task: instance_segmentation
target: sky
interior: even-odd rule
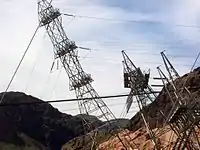
[[[200,50],[200,0],[194,0],[131,0],[127,1],[115,0],[53,0],[53,5],[58,8],[64,13],[105,18],[151,22],[162,22],[161,24],[141,23],[117,21],[109,21],[94,19],[80,18],[76,17],[75,19],[71,17],[63,16],[63,25],[69,39],[75,42],[79,46],[91,48],[91,51],[79,50],[79,55],[80,61],[84,70],[91,75],[94,80],[93,85],[96,91],[102,96],[107,95],[124,94],[129,93],[129,90],[123,88],[123,71],[121,50],[125,50],[136,66],[140,67],[144,70],[151,69],[151,78],[158,76],[156,69],[157,66],[162,65],[162,61],[159,53],[164,50],[180,74],[189,72],[195,58]],[[54,59],[52,45],[44,28],[40,28],[9,90],[10,91],[20,91],[45,100],[49,100],[75,98],[74,92],[69,90],[69,82],[67,74],[60,65],[54,67],[50,74],[50,70]],[[37,0],[0,0],[0,16],[1,20],[0,27],[0,49],[1,53],[0,58],[1,77],[0,80],[0,91],[5,91],[9,81],[31,38],[38,24],[37,4]],[[116,116],[119,118],[125,104],[126,98],[117,98],[110,100],[105,100],[106,103]],[[53,105],[61,111],[74,115],[78,113],[78,107],[76,102],[70,103],[55,104]],[[134,104],[128,117],[131,117],[137,110],[137,106]],[[199,26],[199,28],[187,27],[183,26]],[[156,82],[150,79],[151,84]],[[198,61],[196,66],[200,65],[200,61]]]

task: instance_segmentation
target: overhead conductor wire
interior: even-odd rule
[[[90,100],[95,98],[96,99],[109,99],[113,98],[126,97],[130,95],[131,94],[122,94],[120,95],[112,95],[104,96],[94,97],[90,97],[78,99],[77,98],[73,99],[68,99],[58,100],[44,101],[30,102],[16,103],[4,104],[0,104],[0,108],[2,106],[13,106],[28,105],[42,104],[46,103],[44,104],[51,103],[59,103],[68,102],[72,102],[86,100]],[[152,92],[155,93],[161,93],[158,91],[154,91],[156,92]],[[139,95],[137,94],[132,94],[135,95]]]
[[[66,13],[61,13],[64,15],[70,17],[76,17],[88,19],[102,20],[105,21],[116,21],[120,22],[133,23],[147,24],[158,25],[168,25],[177,27],[192,28],[200,28],[200,26],[196,25],[192,25],[176,24],[172,24],[163,22],[155,21],[147,21],[143,20],[145,21],[135,20],[128,20],[122,19],[108,18],[100,17],[90,16],[78,15]]]
[[[12,77],[11,78],[9,83],[6,89],[1,97],[0,104],[1,104],[4,98],[6,93],[10,87],[19,69],[28,51],[34,39],[39,28],[40,28],[40,24],[39,24],[36,29],[27,47],[23,55],[22,56],[22,57],[18,65],[17,66],[17,67]]]

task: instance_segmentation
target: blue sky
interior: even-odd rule
[[[169,5],[172,1],[173,2],[172,0],[166,1],[155,0],[149,1],[150,0],[145,0],[139,1],[141,0],[128,1],[112,0],[109,1],[104,0],[100,1],[101,4],[111,7],[118,7],[126,10],[132,12],[150,13],[155,13],[160,12],[164,9],[168,8],[172,5]],[[166,5],[168,5],[169,6],[167,8]]]
[[[195,6],[193,5],[197,4],[197,8],[199,6],[199,2],[195,1],[188,3],[193,3],[187,6],[189,7],[184,8],[186,6],[182,6],[183,8],[180,8],[182,3],[182,5],[187,5],[188,2],[184,0],[175,0],[177,1],[171,0],[167,1],[153,0],[152,1],[144,0],[125,1],[115,0],[107,1],[105,0],[100,3],[108,7],[114,8],[113,7],[121,9],[127,13],[128,14],[138,14],[141,16],[137,18],[132,17],[131,19],[135,20],[139,20],[156,21],[165,23],[167,25],[163,25],[139,24],[126,24],[124,25],[129,32],[134,34],[138,34],[138,35],[142,34],[143,37],[147,38],[151,37],[151,40],[152,38],[154,42],[161,44],[166,44],[166,43],[170,45],[177,44],[181,44],[181,46],[186,46],[183,48],[186,48],[189,44],[191,47],[190,42],[184,39],[188,38],[192,38],[190,36],[193,36],[192,32],[199,31],[199,29],[194,29],[182,28],[173,26],[173,24],[175,24],[198,25],[200,21],[198,18],[199,18],[199,10],[195,10]],[[192,33],[190,34],[192,35],[183,36],[180,35],[179,30],[182,32],[187,31]],[[194,9],[194,12],[188,16],[187,15],[187,9]],[[172,53],[179,53],[180,51],[179,49]],[[196,18],[191,21],[190,21],[189,17],[194,18]],[[176,20],[179,16],[180,18],[180,22]],[[121,19],[126,18],[127,19],[126,15],[121,17],[123,18]],[[182,11],[181,9],[185,9],[184,12],[180,12]],[[133,28],[137,30],[133,32]],[[178,14],[183,13],[182,16]],[[182,17],[186,17],[182,19],[181,20]],[[180,49],[183,51],[182,49],[183,47]],[[189,50],[187,50],[190,54]],[[183,53],[187,53],[186,51]],[[195,36],[193,38],[195,38],[196,34]],[[181,41],[184,40],[184,42]]]
[[[53,5],[60,8],[61,12],[90,16],[119,19],[158,22],[163,22],[163,24],[159,25],[119,22],[113,22],[80,18],[73,19],[63,16],[63,24],[69,38],[75,41],[80,46],[92,48],[91,52],[80,50],[79,53],[82,65],[86,72],[91,73],[94,80],[93,84],[95,88],[100,95],[105,95],[127,93],[130,91],[123,88],[122,62],[121,50],[124,49],[129,55],[138,67],[139,66],[146,71],[150,67],[153,76],[157,76],[156,67],[162,63],[159,53],[164,49],[181,74],[188,72],[200,48],[200,28],[188,28],[173,26],[177,24],[190,25],[196,25],[200,26],[200,2],[196,0],[128,0],[124,1],[118,0],[53,0]],[[53,48],[44,28],[41,28],[34,41],[10,89],[16,91],[22,91],[40,98],[47,100],[69,98],[74,98],[74,92],[69,92],[68,83],[68,77],[63,70],[59,76],[59,71],[55,71],[50,74],[49,71],[51,67],[53,59]],[[0,0],[0,16],[1,20],[0,29],[0,38],[1,42],[0,47],[1,54],[0,59],[1,61],[0,66],[2,69],[0,90],[4,91],[14,70],[24,51],[38,23],[37,8],[36,0],[26,1],[28,0]],[[71,105],[61,104],[54,105],[61,110],[69,110],[72,106],[77,109],[77,103]],[[110,107],[118,118],[123,106],[119,105]],[[114,103],[125,103],[126,99],[118,99],[111,101],[106,101],[110,106]],[[170,55],[187,55],[192,56],[187,58],[179,58],[173,57]],[[79,111],[66,111],[75,115]]]

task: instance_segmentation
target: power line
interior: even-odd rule
[[[40,58],[41,54],[40,56],[41,53],[39,48],[37,51],[37,53],[35,59],[33,63],[33,66],[30,72],[27,83],[25,87],[25,91],[24,89],[25,93],[26,93],[30,85],[30,81],[33,75],[36,68],[37,63]],[[45,38],[46,33],[45,32],[43,37]]]
[[[55,82],[54,83],[53,88],[51,94],[51,98],[52,98],[56,88],[57,84],[57,82],[61,74],[62,70],[62,66],[61,66],[56,78]]]
[[[63,112],[70,111],[74,111],[78,109],[76,108],[73,108],[69,109],[63,109],[62,111],[62,109],[59,111]],[[124,105],[124,103],[118,103],[114,104],[108,104],[108,106],[117,106]],[[138,106],[134,106],[136,107],[131,107],[134,108],[138,108]],[[135,103],[136,103],[136,102],[135,101]]]
[[[141,53],[137,52],[134,52],[130,51],[132,52],[128,51],[132,54],[139,55],[149,55],[156,56],[160,56],[160,54],[153,53],[143,52],[139,52]],[[190,56],[184,55],[178,55],[168,54],[168,56],[170,56],[172,58],[185,58],[183,59],[188,58],[192,58],[197,56],[188,55]],[[82,47],[78,47],[81,49],[88,51],[93,51],[91,50],[98,51],[103,51],[100,49],[92,48]],[[176,64],[174,65],[180,66],[191,67],[191,64]],[[162,62],[143,62],[141,63],[150,64],[159,64]],[[112,60],[109,58],[102,58],[101,56],[101,61],[102,59],[105,60]],[[84,57],[84,59],[87,58],[91,59],[93,57]],[[116,52],[116,53],[119,51],[110,51],[112,54],[112,52]]]
[[[139,49],[138,48],[134,49],[134,48],[129,49],[131,48],[125,49],[127,48],[121,48],[126,50],[130,52],[129,53],[140,55],[148,55],[159,56],[161,55],[156,53],[142,52],[135,52],[129,50],[141,50]],[[168,56],[176,58],[193,58],[197,56],[187,55],[180,55],[168,54]],[[81,49],[88,51],[93,51],[91,50],[98,51],[102,51],[102,49],[91,48],[85,47],[78,47]],[[115,53],[116,52],[117,53],[121,51],[122,50],[116,50],[112,51],[108,51],[111,52]],[[146,50],[144,49],[142,48],[141,49],[142,50]],[[148,50],[150,49],[146,49],[147,50]]]
[[[159,43],[138,43],[140,44],[136,43],[131,43],[132,42],[134,41],[128,41],[130,44],[131,42],[130,46],[131,44],[131,49],[130,47],[126,48],[123,47],[122,49],[121,45],[110,45],[112,44],[106,45],[105,49],[106,48],[112,48],[117,49],[115,48],[120,49],[133,50],[137,50],[139,51],[144,50],[148,50],[153,48],[149,46],[153,46],[157,48],[157,47],[162,49],[162,47],[166,46],[170,46],[170,48],[176,49],[180,48],[184,48],[190,45],[185,45],[187,46],[183,45],[170,43],[163,43],[165,44]],[[107,39],[108,40],[103,40],[102,42],[106,43],[113,42],[118,43],[121,41],[117,40]],[[86,50],[91,50],[88,48],[84,47],[80,47],[78,48],[82,48]],[[191,45],[200,45],[197,43]],[[150,49],[147,49],[148,48]]]
[[[20,67],[29,49],[33,41],[40,26],[40,24],[39,24],[36,29],[32,37],[31,38],[31,39],[24,53],[23,54],[23,55],[18,65],[17,66],[17,67],[12,77],[11,78],[9,83],[6,89],[1,98],[0,103],[1,104],[4,98],[6,92],[7,92],[11,85]]]
[[[196,25],[192,25],[176,24],[172,24],[163,22],[153,21],[149,21],[141,20],[143,21],[137,20],[128,20],[122,19],[108,18],[100,17],[79,15],[72,14],[66,13],[61,13],[65,16],[72,17],[76,18],[75,17],[88,19],[99,20],[107,21],[116,22],[134,23],[143,24],[158,25],[165,25],[178,27],[191,28],[200,28],[200,26]]]
[[[130,95],[131,94],[123,94],[119,95],[111,95],[107,96],[91,97],[79,99],[67,99],[59,100],[45,101],[29,102],[15,103],[5,104],[7,103],[1,104],[0,103],[0,107],[5,106],[13,106],[28,105],[33,105],[40,104],[55,103],[59,103],[68,102],[72,102],[86,100],[101,99],[109,99],[113,98],[126,97]],[[161,93],[158,91],[156,91],[149,94],[156,93]],[[139,94],[134,94],[134,96],[137,95]]]
[[[190,73],[192,72],[200,56],[200,52],[199,52],[190,70]],[[182,87],[185,87],[188,80],[191,75],[192,74],[189,74],[185,80],[183,85],[185,85]]]
[[[143,61],[137,64],[147,64],[158,65],[162,63],[163,62],[153,62],[147,61]],[[95,61],[99,61],[100,60],[100,61],[105,60],[106,61],[108,61],[106,60],[111,61],[109,60],[114,61],[116,60],[109,58],[101,58],[101,59],[97,60],[99,59],[95,59]],[[191,67],[191,64],[177,64],[175,63],[174,65],[178,66]],[[94,57],[84,57],[88,59],[92,59]],[[93,64],[94,64],[94,63],[93,62]]]

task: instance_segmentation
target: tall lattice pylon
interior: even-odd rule
[[[131,90],[129,97],[127,99],[127,111],[128,111],[132,102],[133,101],[129,98],[135,97],[137,101],[140,111],[141,116],[143,120],[148,133],[149,133],[150,137],[155,149],[165,149],[171,147],[171,142],[161,141],[160,137],[164,134],[170,131],[171,131],[171,124],[168,122],[167,117],[164,113],[163,110],[160,110],[159,106],[155,100],[157,96],[154,91],[151,87],[148,82],[149,78],[149,73],[143,73],[140,68],[135,65],[124,51],[122,51],[123,58],[124,58],[123,62],[124,66],[124,87],[126,88],[130,88]],[[158,111],[157,116],[153,116],[156,118],[163,117],[163,128],[161,128],[153,129],[150,125],[152,117],[148,115],[151,115],[147,113],[145,108],[149,106],[148,105],[152,103],[152,101]],[[166,77],[162,77],[163,80]]]
[[[135,94],[136,99],[139,107],[141,116],[144,122],[145,126],[155,147],[155,149],[159,149],[159,145],[157,139],[156,134],[150,126],[149,121],[150,123],[149,117],[146,111],[145,112],[145,107],[149,104],[153,102],[156,98],[156,96],[153,90],[149,85],[148,82],[149,78],[149,74],[143,74],[140,68],[136,67],[135,65],[125,52],[126,51],[122,51],[124,67],[124,87],[126,88],[130,88],[131,90],[130,95],[127,100],[127,111],[128,111],[132,102],[133,101],[129,99]]]
[[[54,53],[55,59],[59,58],[66,71],[69,77],[70,85],[70,90],[74,90],[78,99],[90,97],[94,98],[91,100],[82,100],[78,102],[81,115],[82,114],[87,114],[95,116],[99,119],[104,120],[106,120],[111,127],[114,122],[115,121],[109,122],[112,120],[116,120],[115,116],[114,115],[104,102],[103,100],[99,98],[99,96],[92,86],[91,84],[93,80],[90,75],[84,72],[78,59],[77,52],[77,48],[78,48],[75,43],[69,40],[63,28],[62,23],[62,19],[60,11],[52,6],[50,2],[47,0],[42,0],[38,2],[38,10],[39,20],[40,26],[44,26],[50,38],[54,48]],[[84,126],[90,131],[92,127],[92,123],[88,123],[85,119],[84,124]],[[122,143],[123,143],[118,135],[117,136]],[[112,130],[109,127],[108,131]]]
[[[191,94],[185,85],[182,86],[184,87],[177,87],[177,83],[175,80],[179,77],[180,77],[178,73],[172,64],[164,53],[165,52],[161,52],[161,55],[163,59],[166,70],[168,72],[169,78],[169,79],[165,76],[164,72],[160,69],[160,67],[157,68],[161,78],[163,79],[163,83],[166,91],[173,104],[173,106],[170,113],[169,114],[167,121],[170,125],[172,130],[174,131],[178,138],[176,140],[173,145],[173,149],[200,149],[199,133],[200,117],[200,111],[199,102],[192,97]],[[181,88],[185,90],[181,90],[178,88]],[[183,97],[184,94],[187,97]]]
[[[174,80],[176,78],[180,77],[180,76],[177,71],[172,64],[165,54],[164,52],[165,51],[161,52],[161,56],[163,60],[165,67],[165,68],[167,71],[169,75],[170,80]]]

